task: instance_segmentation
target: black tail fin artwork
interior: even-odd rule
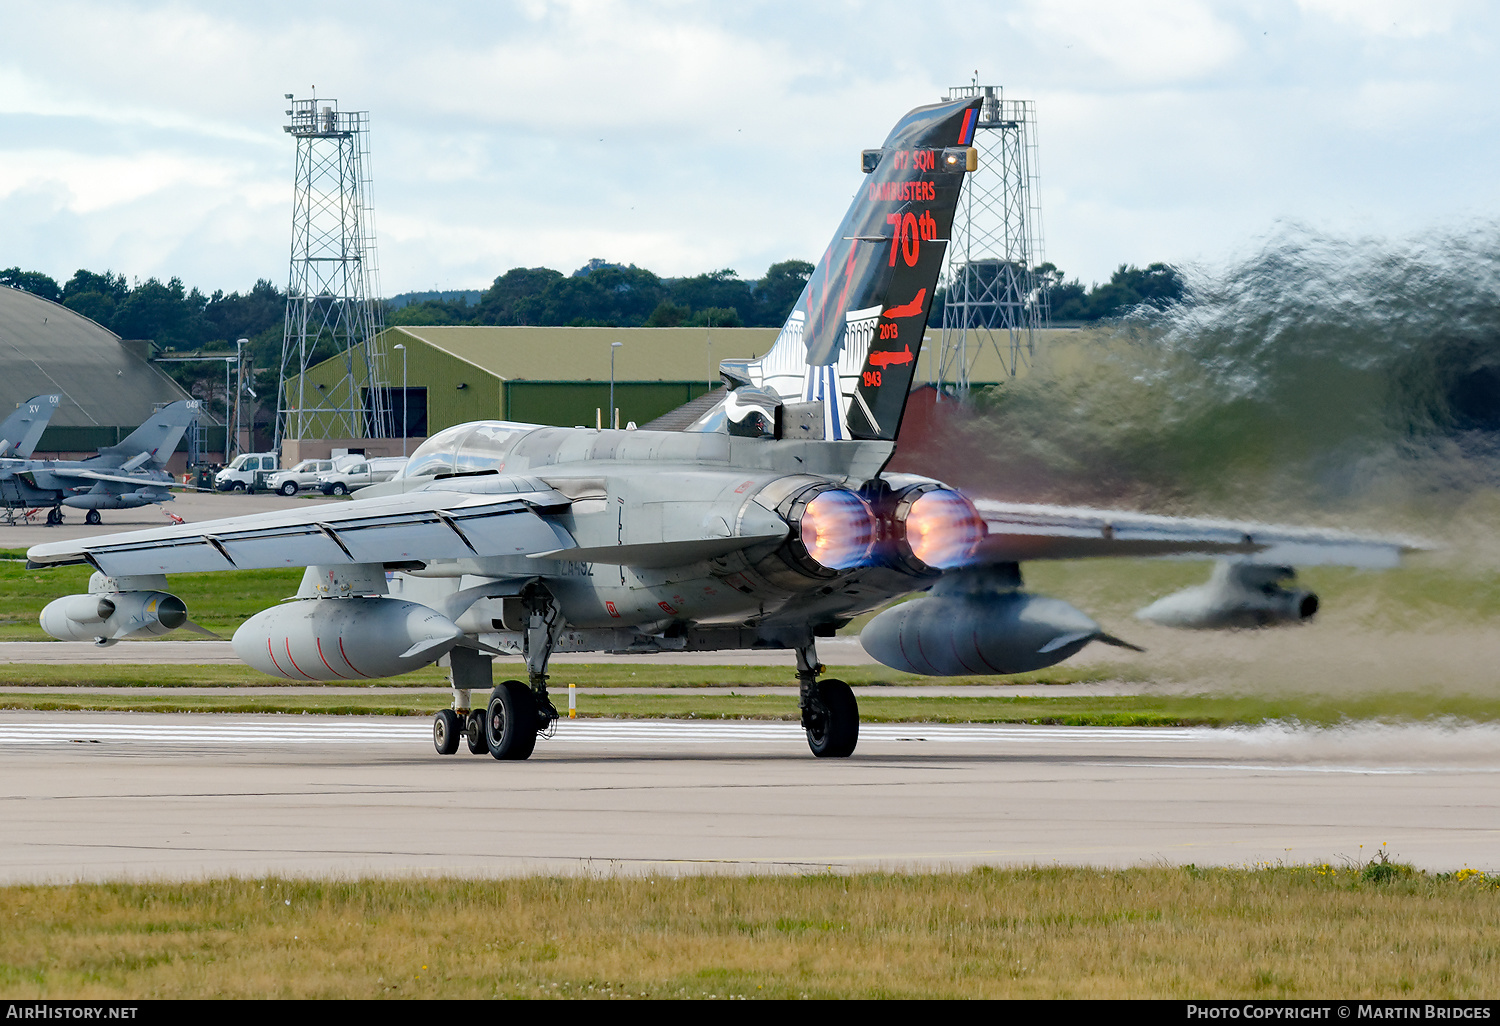
[[[975,168],[978,157],[972,146],[981,98],[918,107],[899,120],[880,150],[864,153],[865,168],[869,174],[769,353],[754,361],[723,361],[725,376],[773,392],[786,402],[823,402],[824,438],[895,440],[903,415],[966,171]]]

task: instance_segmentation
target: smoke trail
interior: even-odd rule
[[[1163,506],[1275,509],[1407,500],[1500,485],[1500,225],[1489,222],[1462,233],[1431,233],[1398,242],[1330,236],[1298,225],[1281,226],[1250,256],[1217,273],[1188,268],[1189,295],[1165,310],[1140,308],[1121,320],[1049,346],[1031,374],[982,396],[954,430],[958,440],[947,459],[969,487],[988,494],[1046,501],[1137,502]]]

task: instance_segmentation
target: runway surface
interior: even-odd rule
[[[591,873],[812,872],[1030,864],[1246,864],[1367,858],[1384,842],[1394,857],[1429,869],[1500,868],[1500,814],[1493,796],[1500,765],[1500,729],[1362,728],[1324,731],[865,725],[854,759],[815,761],[794,724],[757,722],[565,721],[528,763],[499,763],[486,756],[436,756],[427,720],[365,717],[73,714],[0,712],[0,882],[29,882],[277,873],[298,875]]]

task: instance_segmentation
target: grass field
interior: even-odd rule
[[[1322,620],[1380,630],[1410,629],[1435,621],[1453,624],[1489,623],[1500,615],[1500,575],[1487,559],[1446,550],[1409,556],[1401,567],[1379,572],[1337,567],[1310,567],[1301,572],[1300,581],[1323,598]],[[1200,561],[1112,559],[1033,562],[1024,566],[1027,590],[1062,597],[1103,621],[1127,621],[1133,611],[1170,592],[1207,580],[1210,563]],[[172,575],[171,590],[184,600],[195,621],[227,638],[247,617],[295,593],[303,572],[298,569]],[[0,550],[0,640],[47,640],[36,621],[42,607],[58,596],[86,591],[91,569],[78,566],[29,571],[17,550]],[[844,633],[857,633],[863,620],[851,624]]]
[[[1295,867],[980,870],[958,874],[836,876],[532,878],[490,881],[432,879],[316,881],[276,879],[0,888],[0,990],[8,998],[393,998],[574,997],[647,998],[1319,998],[1492,998],[1500,981],[1500,892],[1492,880],[1474,871],[1429,875],[1378,858],[1369,862]]]
[[[310,682],[271,677],[242,664],[170,665],[88,663],[72,664],[14,664],[0,664],[0,684],[63,687],[91,686],[178,688],[222,687],[307,688]],[[619,664],[580,664],[553,664],[554,675],[564,688],[569,680],[582,687],[725,688],[774,685],[795,686],[792,670],[745,666],[692,666],[640,664],[635,669]],[[1133,679],[1118,668],[1060,666],[1002,678],[982,677],[933,678],[900,673],[878,665],[836,667],[829,671],[855,686],[922,685],[962,686],[971,684],[1064,685],[1079,682]],[[355,680],[336,682],[341,687],[363,687],[375,691],[408,688],[448,687],[447,670],[432,665],[401,676],[367,681]],[[495,665],[497,681],[507,670],[524,674],[522,663],[515,661]]]
[[[1073,726],[1251,726],[1272,721],[1313,726],[1334,726],[1358,720],[1393,722],[1500,722],[1500,697],[1379,692],[1354,697],[1287,694],[1271,696],[1228,695],[1018,696],[887,696],[861,688],[856,693],[863,722],[1055,724]],[[60,711],[190,712],[429,716],[449,704],[447,696],[373,687],[368,694],[174,694],[167,688],[160,694],[133,695],[55,690],[20,692],[0,690],[0,708]],[[665,694],[601,695],[582,690],[578,697],[580,718],[738,719],[798,721],[796,695],[743,695],[721,688]],[[565,689],[553,694],[558,707],[565,708]]]
[[[1119,871],[1048,867],[918,875],[448,880],[251,880],[0,887],[0,993],[8,998],[293,997],[541,997],[1492,998],[1500,987],[1500,888],[1481,872],[1418,873],[1396,863],[1340,861],[1328,865],[1218,869],[1150,867]],[[1027,565],[1028,588],[1066,598],[1153,652],[1141,657],[1105,653],[1021,677],[929,680],[870,666],[834,670],[856,687],[864,721],[1235,726],[1274,721],[1333,726],[1351,720],[1500,722],[1491,635],[1500,595],[1492,560],[1427,556],[1385,574],[1316,567],[1302,576],[1325,600],[1315,628],[1209,637],[1154,631],[1128,619],[1135,607],[1208,576],[1204,563],[1097,561]],[[431,715],[447,697],[411,690],[445,686],[446,672],[435,667],[370,685],[360,694],[185,694],[183,688],[272,688],[281,683],[240,666],[89,666],[0,666],[0,708]],[[790,672],[764,668],[571,665],[554,668],[554,697],[563,705],[568,680],[577,682],[582,716],[797,719],[796,697],[736,694],[748,686],[790,682]],[[197,621],[226,637],[249,616],[295,591],[300,570],[174,576],[172,584]],[[0,561],[0,640],[43,640],[35,615],[50,598],[86,589],[87,570],[32,571]],[[907,697],[881,693],[882,684],[1056,684],[1048,696]],[[1174,685],[1163,692],[1110,697],[1068,694],[1068,685],[1094,680]],[[592,687],[671,687],[667,694],[599,695]],[[144,697],[81,688],[152,688]]]
[[[258,570],[230,573],[174,574],[170,580],[172,592],[184,600],[194,621],[226,638],[247,618],[295,593],[304,571],[300,569]],[[0,552],[0,641],[49,640],[37,622],[42,608],[51,600],[69,594],[86,592],[92,569],[85,566],[67,566],[44,570],[27,570],[23,561],[3,558],[7,553]]]

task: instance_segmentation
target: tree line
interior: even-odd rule
[[[745,280],[730,268],[671,280],[645,269],[596,259],[569,276],[546,267],[512,269],[497,277],[476,301],[428,299],[383,311],[387,325],[481,325],[697,327],[781,326],[814,269],[810,262],[789,259],[772,265],[760,279]],[[45,273],[13,267],[0,272],[0,285],[15,287],[66,306],[127,339],[150,339],[162,350],[233,353],[236,338],[250,339],[246,355],[255,372],[254,387],[264,395],[274,393],[280,358],[287,293],[261,278],[246,292],[205,294],[174,276],[165,282],[153,277],[133,284],[122,274],[79,270],[62,285]],[[1085,287],[1048,262],[1034,269],[1038,285],[1047,292],[1053,322],[1088,322],[1119,316],[1140,303],[1161,307],[1182,299],[1186,290],[1179,270],[1161,262],[1143,268],[1121,264],[1108,282]],[[176,363],[162,366],[199,398],[214,398],[223,387],[221,369],[212,364]],[[944,294],[937,290],[930,324],[940,325]]]

